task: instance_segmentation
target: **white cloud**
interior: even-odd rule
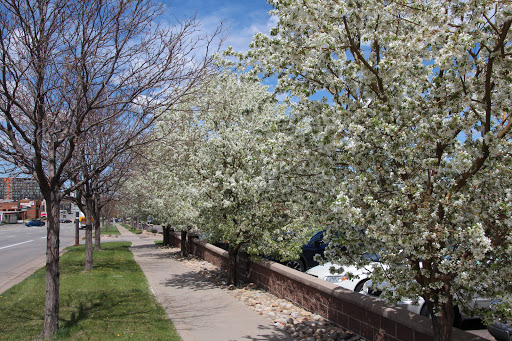
[[[207,32],[213,32],[218,26],[221,21],[229,28],[228,35],[223,47],[232,46],[235,51],[247,51],[254,35],[259,32],[269,34],[270,30],[277,25],[278,18],[274,16],[270,16],[268,12],[271,8],[267,5],[253,8],[250,3],[241,4],[220,8],[202,17],[198,12],[198,19],[201,23],[202,28]]]
[[[276,26],[278,20],[277,17],[272,16],[267,18],[266,22],[259,22],[261,23],[254,22],[242,27],[241,29],[231,29],[227,40],[225,46],[233,46],[235,51],[247,51],[252,40],[255,34],[260,33],[268,34],[272,28]]]

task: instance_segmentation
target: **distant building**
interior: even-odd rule
[[[16,178],[9,177],[5,178],[0,178],[0,198],[7,201],[17,201],[25,199],[34,200],[42,200],[42,194],[40,190],[38,182],[34,179],[30,178]]]
[[[19,201],[21,214],[20,217],[21,220],[32,219],[37,219],[41,218],[42,201],[38,200],[30,200],[24,199],[26,200],[21,200]]]
[[[16,223],[19,217],[21,210],[20,212],[20,207],[18,202],[14,202],[10,201],[8,202],[0,202],[0,221],[3,223]]]
[[[15,223],[19,220],[25,220],[32,219],[41,218],[41,206],[42,202],[38,200],[22,200],[18,201],[0,201],[0,221],[6,223]]]

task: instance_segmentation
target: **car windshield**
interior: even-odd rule
[[[370,260],[374,262],[380,262],[380,256],[379,258],[378,254],[377,254],[368,253],[364,255],[366,259]]]

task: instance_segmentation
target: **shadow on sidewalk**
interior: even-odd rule
[[[166,287],[177,288],[185,288],[196,291],[200,290],[217,289],[219,288],[215,284],[196,273],[191,271],[179,274],[172,274],[169,279],[161,283],[163,285]]]
[[[145,258],[151,258],[157,260],[162,260],[171,259],[173,258],[171,254],[169,253],[140,253],[142,254],[137,254],[138,257]]]
[[[153,249],[157,250],[157,245],[153,243],[141,244],[137,245],[132,243],[132,245],[130,248],[133,250],[138,250]]]

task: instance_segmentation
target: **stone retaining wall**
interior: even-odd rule
[[[370,340],[378,340],[395,341],[423,341],[432,340],[431,322],[428,318],[412,313],[403,308],[391,306],[376,298],[355,293],[307,274],[299,272],[280,264],[266,260],[252,261],[244,254],[239,257],[238,266],[238,272],[239,278],[246,282],[251,282],[278,297],[286,299],[307,310],[320,315],[341,326]],[[200,241],[196,238],[188,238],[187,245],[190,253],[224,269],[228,267],[228,252],[222,249]],[[452,341],[486,341],[486,339],[458,329],[454,329]],[[180,233],[170,232],[169,243],[174,246],[180,247]]]

